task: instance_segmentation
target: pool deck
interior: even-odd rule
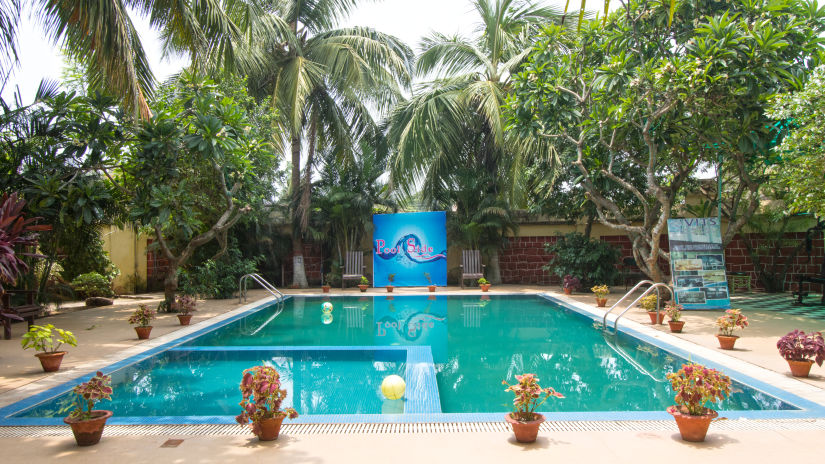
[[[700,459],[784,459],[822,457],[816,445],[825,434],[825,418],[778,422],[774,428],[768,420],[753,426],[740,427],[741,420],[731,420],[712,425],[707,442],[693,445],[680,441],[674,423],[672,430],[651,429],[625,430],[588,429],[584,426],[555,424],[553,431],[542,431],[538,442],[532,445],[515,444],[509,432],[484,430],[432,433],[369,433],[334,430],[309,432],[287,427],[279,441],[262,444],[249,434],[213,436],[206,433],[187,433],[185,429],[169,435],[156,431],[150,435],[106,434],[99,445],[85,449],[76,447],[71,436],[17,437],[4,435],[0,426],[0,445],[6,462],[43,462],[57,458],[70,462],[109,462],[114,456],[132,462],[258,462],[283,460],[296,463],[357,462],[420,462],[423,458],[440,462],[464,458],[476,462],[499,462],[515,458],[546,459],[574,459],[579,462],[685,462]],[[119,299],[114,307],[78,309],[66,304],[59,313],[37,321],[74,331],[81,345],[69,349],[60,372],[44,374],[31,351],[21,350],[19,343],[25,325],[14,324],[12,340],[0,340],[0,407],[57,384],[197,329],[179,326],[174,315],[163,314],[155,321],[151,340],[139,342],[126,319],[141,300]],[[631,309],[625,317],[648,336],[664,338],[677,345],[715,357],[750,375],[756,371],[785,389],[825,405],[825,368],[814,365],[809,379],[791,378],[786,362],[776,353],[775,341],[791,329],[825,330],[825,321],[784,313],[748,312],[746,301],[741,304],[752,325],[740,333],[736,351],[719,350],[713,323],[719,312],[687,312],[685,333],[670,335],[666,325],[652,327],[645,312]],[[547,293],[581,307],[597,311],[590,294],[560,295],[558,287],[503,285],[493,287],[491,293]],[[193,322],[207,324],[242,306],[235,300],[212,300],[200,303]],[[479,289],[438,288],[438,294],[480,294]],[[161,447],[171,437],[185,440],[178,447]],[[285,291],[294,294],[321,294],[319,289]],[[250,291],[250,302],[268,295],[262,291]],[[358,290],[333,289],[333,294],[358,294]],[[155,306],[160,295],[148,295],[144,302]],[[421,289],[396,289],[394,294],[419,293]],[[366,295],[386,295],[384,288],[370,290]],[[614,292],[612,301],[621,296]]]

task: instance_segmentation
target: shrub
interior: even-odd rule
[[[85,299],[91,297],[113,297],[114,293],[111,287],[111,280],[96,272],[78,275],[70,284],[73,290],[80,299]]]
[[[542,268],[561,278],[567,275],[574,275],[579,277],[585,286],[590,286],[599,283],[610,285],[616,282],[618,271],[616,267],[620,255],[617,249],[605,242],[589,239],[582,234],[576,233],[571,233],[559,237],[555,243],[544,243],[545,252],[552,255],[551,261]]]
[[[181,293],[189,295],[197,295],[204,298],[222,299],[231,298],[238,288],[238,279],[243,275],[257,272],[257,265],[263,258],[259,256],[251,259],[245,259],[237,248],[230,248],[222,257],[215,260],[208,260],[187,270],[181,272],[179,286]]]

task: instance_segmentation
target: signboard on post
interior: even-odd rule
[[[442,211],[438,212],[405,213],[373,215],[373,285],[377,287],[389,285],[400,286],[425,286],[430,284],[427,275],[431,280],[433,285],[446,286],[447,282],[446,249],[446,213]],[[390,275],[394,276],[391,284],[389,280]]]
[[[692,218],[690,219],[668,219],[668,228],[673,285],[677,303],[682,304],[685,309],[698,310],[721,309],[731,309],[719,220],[715,218]]]

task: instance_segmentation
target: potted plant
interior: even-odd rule
[[[386,286],[387,291],[388,293],[392,293],[395,287],[391,284],[394,282],[395,273],[390,273],[392,274],[388,274],[388,279],[389,285]]]
[[[274,367],[259,365],[243,371],[243,376],[240,386],[243,399],[239,404],[244,411],[236,417],[236,421],[243,425],[251,424],[252,431],[262,441],[269,441],[277,439],[282,421],[287,417],[294,419],[299,415],[294,408],[281,409],[281,405],[287,394],[286,390],[280,388],[279,374]]]
[[[104,410],[94,410],[93,408],[96,402],[104,399],[109,401],[113,391],[111,387],[111,377],[99,371],[90,380],[74,387],[71,391],[78,396],[76,407],[63,422],[70,425],[78,446],[89,446],[99,443],[106,421],[113,415],[112,411]],[[85,404],[86,410],[82,409]]]
[[[709,402],[715,402],[725,399],[730,393],[730,378],[718,371],[698,364],[683,364],[679,371],[667,375],[667,379],[671,382],[671,387],[676,393],[674,400],[677,404],[666,409],[675,419],[683,440],[694,442],[700,442],[704,440],[711,421],[718,416],[717,412],[704,406]]]
[[[578,278],[569,274],[564,276],[563,281],[563,289],[565,294],[570,295],[574,291],[581,286],[581,282],[579,278]]]
[[[664,320],[665,313],[658,310],[658,296],[655,294],[651,294],[642,298],[639,303],[639,306],[647,312],[650,318],[652,324],[662,324]]]
[[[150,309],[144,304],[140,304],[128,321],[131,324],[136,324],[135,330],[139,339],[148,339],[152,328],[149,324],[156,316],[156,312]]]
[[[591,288],[591,291],[595,294],[597,305],[597,307],[605,307],[607,302],[607,297],[609,294],[609,287],[603,284],[602,285],[598,285]]]
[[[514,393],[515,397],[513,401],[514,411],[505,415],[505,420],[511,425],[517,441],[521,443],[535,442],[540,424],[545,420],[543,415],[535,412],[538,407],[546,401],[549,397],[564,398],[562,394],[550,387],[541,388],[535,374],[524,374],[515,376],[518,383],[510,386],[505,379],[501,384],[509,386],[504,390]]]
[[[322,292],[325,293],[329,293],[331,289],[331,287],[330,283],[332,279],[332,275],[333,274],[329,273],[324,276],[324,280],[322,284]]]
[[[27,333],[23,335],[21,342],[23,349],[33,348],[38,352],[34,355],[39,359],[43,369],[46,372],[53,372],[58,370],[66,351],[59,351],[59,349],[64,343],[73,347],[77,347],[77,340],[71,331],[55,328],[51,323],[44,326],[36,325],[32,325],[29,329]]]
[[[716,324],[719,328],[719,332],[716,336],[722,349],[730,350],[734,348],[734,344],[739,337],[733,335],[733,331],[737,329],[743,329],[749,325],[747,317],[741,314],[741,310],[737,309],[728,309],[725,314],[717,319]]]
[[[803,331],[795,330],[778,339],[777,347],[781,355],[788,363],[793,376],[798,377],[808,377],[811,366],[815,362],[821,367],[825,358],[825,341],[821,332],[814,332],[807,334]]]
[[[369,286],[369,280],[364,276],[362,276],[358,285],[359,288],[361,292],[366,292],[366,291]]]
[[[433,292],[435,292],[436,288],[436,287],[432,282],[431,275],[425,271],[424,275],[428,282],[428,291],[432,293]]]
[[[478,283],[480,288],[481,288],[482,292],[488,292],[490,287],[491,287],[491,283],[485,278],[483,277],[478,279]]]
[[[681,304],[676,304],[672,302],[668,302],[665,306],[665,312],[668,316],[670,318],[668,322],[671,332],[676,333],[681,333],[685,323],[685,321],[681,320],[681,313],[684,308]]]
[[[180,325],[185,326],[189,325],[193,316],[191,313],[196,311],[197,301],[195,297],[188,295],[178,295],[174,304],[174,309],[178,312],[177,317],[179,320]]]

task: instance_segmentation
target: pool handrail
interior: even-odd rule
[[[239,304],[244,302],[246,299],[247,288],[246,287],[247,281],[250,277],[259,284],[280,302],[284,300],[284,295],[275,287],[258,274],[256,273],[250,273],[242,276],[239,280]]]
[[[641,286],[647,284],[653,285],[655,283],[650,280],[643,280],[639,282],[624,295],[611,306],[605,313],[603,318],[603,322],[602,326],[606,328],[606,323],[607,317],[615,308]]]
[[[651,291],[656,290],[657,294],[657,318],[660,311],[661,298],[659,292],[659,288],[667,288],[671,295],[671,301],[675,301],[675,296],[671,286],[665,283],[659,282],[655,283],[649,287],[637,298],[620,313],[614,320],[614,325],[613,329],[616,330],[619,319],[629,310],[639,302],[643,298],[648,295]]]

